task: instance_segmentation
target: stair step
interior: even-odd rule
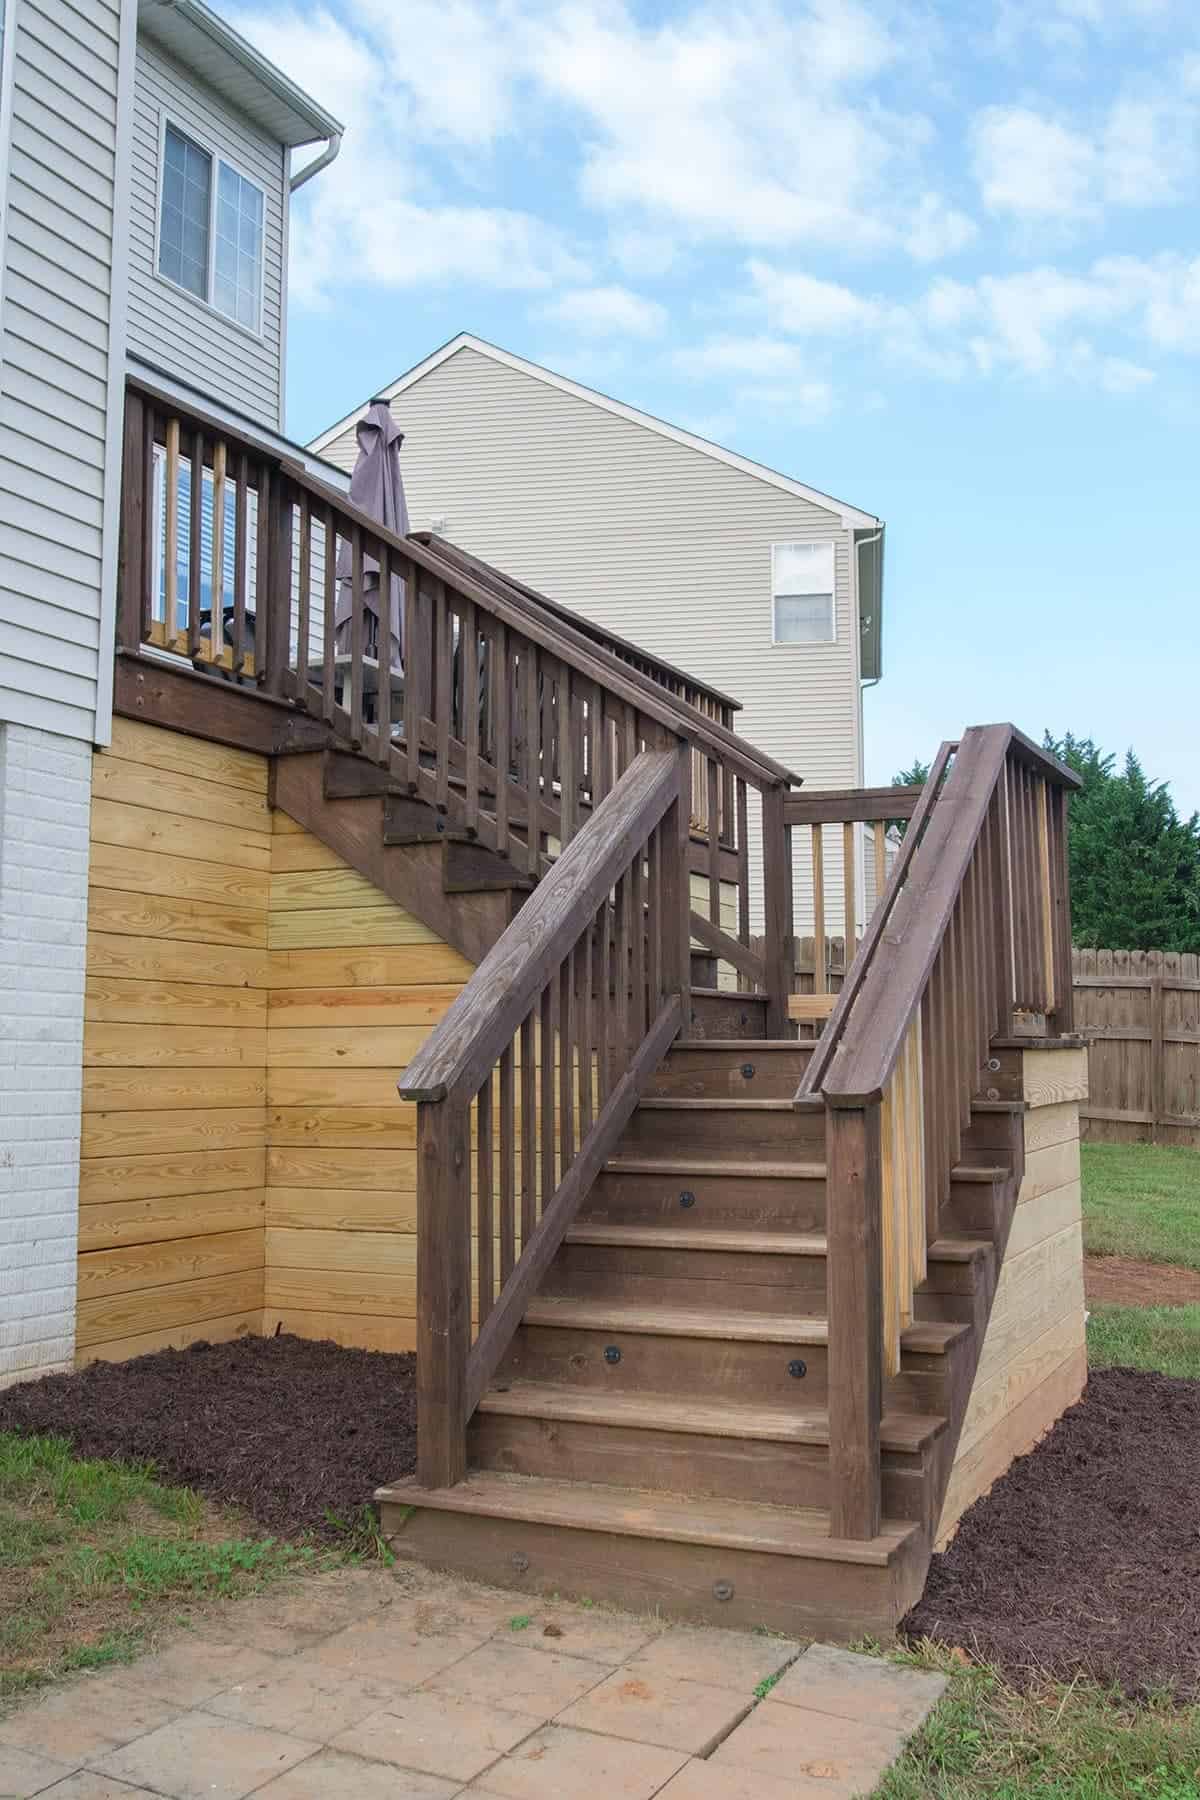
[[[731,1003],[749,1003],[765,1007],[767,998],[764,994],[752,991],[733,990],[711,987],[693,986],[690,991],[694,998],[719,1000]]]
[[[1013,1171],[1005,1166],[976,1166],[958,1165],[951,1170],[951,1180],[958,1182],[987,1184],[1008,1179]]]
[[[748,1160],[740,1161],[711,1158],[691,1158],[677,1155],[661,1157],[624,1153],[611,1157],[605,1165],[606,1171],[615,1174],[635,1174],[666,1178],[682,1177],[698,1178],[707,1176],[769,1180],[824,1180],[826,1173],[824,1161],[768,1161]]]
[[[747,1112],[752,1114],[779,1113],[792,1113],[794,1109],[790,1098],[768,1097],[709,1097],[697,1098],[668,1096],[643,1098],[639,1103],[639,1110],[694,1114]]]
[[[768,1407],[689,1399],[676,1394],[606,1392],[533,1383],[514,1383],[511,1387],[492,1389],[480,1400],[480,1410],[491,1414],[605,1426],[629,1426],[653,1430],[793,1444],[829,1445],[828,1411],[823,1408]],[[880,1439],[885,1449],[909,1453],[919,1452],[943,1429],[946,1422],[941,1416],[893,1411],[883,1416]]]
[[[802,1044],[796,1040],[756,1038],[705,1039],[679,1038],[671,1047],[670,1055],[689,1052],[702,1053],[728,1051],[744,1054],[764,1054],[779,1052],[794,1056],[798,1053],[811,1052],[815,1046]],[[719,995],[722,990],[708,990]],[[752,999],[762,999],[757,995],[750,995]],[[729,998],[738,998],[733,995],[720,995]]]
[[[538,1296],[527,1309],[522,1323],[526,1326],[608,1331],[625,1334],[769,1343],[825,1345],[828,1337],[828,1321],[815,1317],[654,1305]]]
[[[884,1520],[879,1535],[871,1540],[842,1540],[829,1536],[829,1513],[823,1509],[773,1507],[744,1502],[690,1499],[681,1507],[678,1497],[657,1492],[489,1473],[475,1473],[450,1488],[421,1489],[411,1480],[378,1489],[375,1497],[380,1504],[449,1512],[722,1549],[885,1568],[920,1528],[908,1521]]]
[[[825,1256],[827,1242],[823,1235],[766,1231],[632,1225],[584,1224],[571,1227],[565,1236],[568,1244],[648,1250],[726,1252],[765,1255]]]

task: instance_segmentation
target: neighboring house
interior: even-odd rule
[[[287,225],[290,189],[316,169],[314,160],[292,172],[293,149],[315,143],[317,163],[335,153],[341,126],[197,0],[4,0],[0,154],[0,906],[0,1378],[69,1362],[73,1351],[84,960],[92,752],[111,737],[123,419],[127,374],[140,372],[222,417],[239,417],[277,441],[283,422]]]
[[[437,532],[559,602],[734,696],[741,706],[734,728],[803,778],[806,788],[845,789],[863,782],[862,689],[881,676],[883,524],[876,516],[465,333],[380,390],[405,433],[403,468],[413,529]],[[355,422],[365,405],[315,438],[311,448],[348,470],[356,455]],[[825,857],[835,917],[840,915],[841,833],[830,833]],[[808,843],[797,842],[799,928],[808,926]],[[858,919],[873,895],[862,883],[870,859],[861,858]]]

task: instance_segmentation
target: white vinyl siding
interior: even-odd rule
[[[851,534],[836,513],[465,347],[395,397],[392,412],[405,433],[402,464],[413,529],[429,528],[434,517],[445,517],[445,536],[743,702],[734,728],[802,776],[810,788],[853,786],[862,782],[858,659],[851,572]],[[777,542],[833,545],[836,640],[778,652],[772,646],[771,546]],[[357,451],[352,425],[322,453],[347,470]],[[807,888],[808,843],[797,843],[797,864]],[[833,882],[840,857],[831,844],[826,863]]]
[[[4,219],[0,360],[0,719],[88,741],[107,730],[105,684],[98,682],[101,605],[110,605],[116,550],[114,497],[121,470],[109,434],[109,384],[123,364],[114,264],[121,18],[118,0],[8,0],[7,25],[12,63],[11,137]]]
[[[282,419],[283,275],[286,153],[282,144],[266,134],[152,42],[142,37],[138,43],[135,85],[130,236],[129,346],[134,353],[274,430]],[[165,122],[215,158],[212,179],[217,184],[215,237],[205,251],[214,266],[214,279],[234,277],[234,292],[225,289],[218,305],[196,296],[157,271],[160,156]],[[243,259],[230,265],[221,241],[222,158],[262,203],[261,264],[252,269]],[[248,310],[245,283],[253,280],[262,294]]]

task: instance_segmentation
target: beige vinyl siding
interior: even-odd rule
[[[392,409],[406,436],[401,457],[414,530],[444,514],[447,537],[742,701],[735,729],[818,787],[852,786],[861,781],[857,626],[851,584],[851,536],[838,515],[701,452],[464,347],[395,398]],[[778,647],[772,644],[771,544],[829,539],[835,546],[836,642]],[[344,468],[352,467],[357,448],[352,425],[322,453]],[[840,908],[840,839],[825,845],[831,907]],[[808,892],[808,843],[797,845],[798,899]]]
[[[282,338],[285,153],[282,144],[261,131],[144,35],[138,42],[134,103],[130,229],[129,347],[133,352],[272,428],[280,426],[282,414]],[[219,154],[265,189],[263,329],[258,337],[157,274],[156,254],[161,126],[164,115],[186,133]]]
[[[9,0],[8,28],[14,37],[10,152],[6,195],[0,350],[0,718],[86,740],[106,731],[104,693],[98,694],[98,652],[105,572],[116,568],[115,517],[110,491],[119,480],[119,458],[108,448],[109,388],[113,356],[121,357],[119,282],[114,283],[121,7],[107,0]]]

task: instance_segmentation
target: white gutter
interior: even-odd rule
[[[343,135],[340,131],[332,134],[323,151],[299,170],[291,175],[289,183],[289,192],[294,193],[310,179],[332,163],[339,154]]]

